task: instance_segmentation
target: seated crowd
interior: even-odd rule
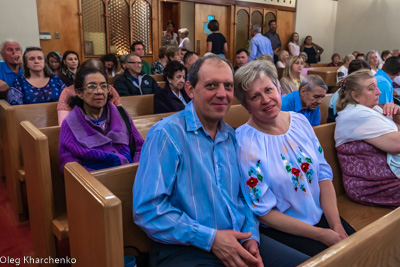
[[[76,52],[67,50],[63,55],[53,50],[46,57],[40,47],[27,47],[24,53],[16,41],[6,41],[1,44],[0,51],[4,62],[0,62],[0,90],[11,105],[57,102],[58,118],[61,126],[59,148],[60,172],[68,162],[75,161],[91,171],[135,162],[139,165],[133,189],[134,221],[155,242],[149,257],[151,266],[189,266],[196,262],[204,265],[223,266],[264,265],[295,266],[356,232],[349,224],[339,216],[331,168],[325,159],[323,150],[312,128],[321,124],[320,104],[330,89],[319,75],[305,75],[304,68],[319,62],[324,49],[313,42],[309,35],[300,47],[298,33],[292,34],[287,50],[282,50],[275,20],[269,23],[270,29],[266,37],[261,34],[259,25],[253,25],[251,31],[250,52],[243,48],[236,51],[236,68],[225,57],[228,53],[226,39],[219,31],[218,21],[212,20],[208,26],[212,32],[207,39],[207,51],[213,54],[201,58],[193,52],[188,29],[179,29],[180,44],[172,21],[168,22],[162,36],[158,59],[150,65],[144,58],[146,46],[140,41],[132,43],[131,54],[118,57],[113,54],[104,55],[101,60],[91,59],[81,63]],[[329,107],[328,123],[336,121],[335,139],[338,158],[343,174],[343,183],[349,198],[361,204],[394,208],[400,205],[400,110],[395,103],[400,82],[400,58],[390,51],[379,54],[372,49],[365,57],[360,53],[345,55],[340,63],[340,55],[335,53],[328,67],[337,68],[338,90],[332,97]],[[121,105],[121,97],[154,94],[154,113],[177,112],[157,123],[149,130],[145,141],[139,133],[129,115]],[[251,116],[247,122],[235,130],[223,121],[235,96]],[[153,75],[162,75],[166,87],[161,88]],[[278,71],[282,71],[282,79],[278,79]]]

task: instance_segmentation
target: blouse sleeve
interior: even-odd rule
[[[267,155],[266,151],[260,151],[264,148],[257,149],[253,142],[251,142],[245,138],[241,138],[240,145],[238,139],[238,148],[239,162],[241,174],[241,190],[247,205],[257,216],[263,216],[276,206],[277,202],[276,196],[274,194],[270,189],[268,185],[268,181],[269,177],[265,177],[266,169],[268,167],[267,160]]]

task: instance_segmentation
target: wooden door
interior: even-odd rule
[[[230,7],[226,6],[221,6],[201,4],[195,3],[195,37],[194,48],[195,52],[202,56],[206,53],[206,42],[208,34],[204,32],[205,29],[208,30],[207,26],[208,22],[208,16],[213,16],[219,23],[219,32],[223,34],[227,40],[228,46],[228,50],[232,47],[230,44],[233,40],[231,37],[231,22],[230,18],[231,14]],[[232,51],[228,51],[230,55],[232,55]],[[231,60],[230,56],[227,57]]]
[[[180,17],[181,19],[180,10],[180,3],[178,2],[162,2],[162,29],[164,32],[166,29],[166,25],[169,20],[172,20],[174,24],[174,32],[177,33],[181,26],[180,25]]]

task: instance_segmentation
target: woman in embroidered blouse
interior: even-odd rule
[[[45,64],[45,58],[41,48],[37,47],[28,47],[24,53],[23,58],[23,74],[17,76],[9,90],[7,101],[12,105],[31,104],[35,103],[54,102],[58,101],[62,90],[65,88],[65,85],[58,76],[49,73],[48,69]]]
[[[62,124],[60,134],[59,154],[60,166],[62,173],[66,163],[74,161],[79,163],[88,170],[96,170],[130,163],[139,161],[142,145],[144,141],[135,127],[132,121],[123,108],[115,106],[109,100],[113,97],[110,93],[109,86],[106,81],[106,76],[104,72],[93,68],[86,68],[79,71],[76,76],[75,85],[76,96],[71,97],[69,101],[72,110],[65,119]]]
[[[61,79],[65,84],[67,87],[73,85],[74,83],[76,73],[80,65],[79,57],[77,53],[74,51],[67,50],[63,55],[63,59],[61,69],[61,74],[59,75]]]
[[[290,93],[299,89],[300,84],[303,77],[301,74],[303,69],[303,61],[301,57],[299,56],[293,56],[286,65],[285,69],[284,69],[282,77],[280,81],[282,89],[282,95],[285,95]]]
[[[370,70],[359,70],[347,76],[342,85],[337,103],[338,116],[336,120],[335,138],[338,157],[342,172],[343,183],[349,198],[356,202],[367,205],[395,208],[400,206],[400,135],[399,131],[400,119],[400,112],[399,107],[393,103],[386,103],[382,108],[378,106],[380,91],[377,86],[377,81]]]
[[[235,96],[249,112],[251,116],[248,122],[236,130],[237,150],[242,176],[242,191],[248,205],[258,217],[261,224],[260,232],[305,254],[313,256],[330,246],[345,238],[355,230],[339,217],[336,201],[335,191],[332,182],[332,171],[324,157],[322,148],[310,124],[302,114],[281,111],[281,99],[278,84],[277,75],[271,64],[261,61],[253,61],[240,68],[235,74]]]

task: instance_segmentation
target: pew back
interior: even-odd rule
[[[23,121],[21,124],[21,141],[26,174],[26,186],[30,219],[30,224],[34,248],[36,257],[43,258],[50,256],[56,258],[56,243],[54,237],[55,234],[59,240],[67,238],[68,232],[65,226],[66,218],[65,197],[63,181],[58,166],[58,149],[60,126],[55,126],[46,128],[38,129],[30,121]]]
[[[240,104],[236,105],[232,105],[226,115],[224,119],[225,122],[235,129],[246,123],[249,120],[250,116],[249,112]]]
[[[350,237],[338,243],[315,256],[299,266],[303,267],[320,266],[318,267],[339,266],[400,266],[400,235],[397,234],[400,223],[400,207],[393,211],[350,236]]]
[[[141,251],[149,251],[152,242],[142,230],[133,223],[133,215],[132,190],[134,180],[138,165],[137,163],[120,166],[89,173],[80,165],[74,162],[66,165],[65,169],[67,200],[67,207],[69,216],[71,256],[77,259],[77,266],[123,266],[124,247],[135,247]]]
[[[337,75],[337,71],[339,67],[319,67],[315,68],[312,68],[308,70],[307,75],[312,75],[310,74],[318,75],[324,80],[327,86],[336,86],[337,82],[337,78],[336,80]]]
[[[57,110],[57,102],[25,105],[10,106],[5,100],[0,100],[0,127],[5,166],[7,166],[6,171],[7,190],[11,201],[15,211],[21,220],[25,219],[25,217],[21,191],[21,182],[24,182],[25,178],[25,173],[23,169],[22,151],[20,143],[20,129],[19,125],[21,121],[26,120],[30,121],[37,127],[45,127],[58,125]]]
[[[150,115],[154,113],[154,107],[153,109],[154,101],[154,94],[150,94],[146,95],[130,96],[121,97],[121,104],[127,112],[128,113],[130,117],[134,118],[138,116],[149,115]]]
[[[320,108],[321,118],[321,124],[326,124],[327,122],[329,106],[331,99],[333,95],[334,94],[326,94],[322,101],[322,102],[319,107]]]

